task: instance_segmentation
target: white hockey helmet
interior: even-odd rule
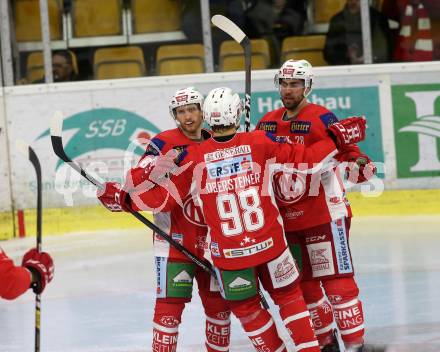
[[[275,87],[279,88],[281,79],[300,79],[304,80],[304,87],[306,88],[305,97],[311,92],[312,88],[312,81],[314,76],[312,66],[307,60],[294,60],[290,59],[285,62],[280,68],[274,78]]]
[[[201,111],[203,104],[203,95],[193,87],[188,87],[181,89],[177,90],[171,99],[169,106],[169,110],[172,117],[176,120],[176,116],[175,109],[178,107],[184,106],[192,104],[198,104]]]
[[[208,93],[204,103],[203,109],[204,121],[210,126],[239,126],[243,110],[243,104],[238,94],[233,92],[230,88],[224,87],[219,88],[215,88]]]

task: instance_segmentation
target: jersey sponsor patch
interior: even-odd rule
[[[276,133],[277,131],[277,122],[273,121],[269,121],[265,122],[260,122],[259,126],[259,130],[261,130],[272,133]]]
[[[286,172],[278,172],[274,174],[273,181],[273,186],[274,192],[276,199],[284,204],[292,204],[300,200],[306,192],[306,175],[302,174]]]
[[[176,297],[187,298],[191,297],[193,279],[195,272],[195,267],[193,263],[172,262],[168,262],[167,269],[167,297]]]
[[[173,146],[173,149],[177,151],[178,155],[184,151],[188,146],[189,145],[182,145],[178,146]]]
[[[211,252],[213,256],[219,257],[221,256],[218,243],[212,241],[210,245]]]
[[[155,258],[156,270],[156,295],[158,298],[162,298],[166,297],[166,274],[167,262],[167,258],[163,257],[156,256]]]
[[[267,250],[272,247],[273,247],[274,243],[272,238],[270,238],[265,241],[246,247],[240,248],[236,248],[224,249],[223,252],[225,258],[232,258],[243,257],[253,255],[263,251]]]
[[[210,162],[225,159],[234,157],[240,155],[249,154],[251,153],[251,149],[249,145],[242,145],[234,147],[220,150],[204,154],[204,158],[205,162]]]
[[[293,133],[302,134],[306,134],[310,133],[312,122],[310,121],[292,121],[290,127],[290,132]]]
[[[252,158],[250,154],[236,157],[215,162],[207,163],[206,166],[208,173],[210,179],[214,179],[224,177],[228,177],[248,172],[252,167]]]
[[[254,268],[246,268],[248,269],[236,270],[220,270],[218,277],[222,280],[221,285],[223,296],[228,300],[242,300],[254,296],[257,292],[257,286],[255,273]]]
[[[331,244],[329,241],[317,243],[306,245],[307,248],[314,278],[319,277],[335,274],[334,263],[332,253],[332,249]]]
[[[193,200],[192,197],[188,197],[183,206],[183,213],[186,219],[193,224],[199,226],[206,226],[204,222],[202,211],[200,207],[195,205]]]
[[[326,127],[327,128],[333,124],[338,121],[338,119],[333,113],[329,112],[321,115],[320,114],[320,118],[322,122],[323,122]]]
[[[172,233],[171,236],[173,240],[181,245],[183,245],[183,234],[176,233]]]
[[[332,232],[336,258],[337,262],[337,266],[339,274],[352,273],[353,271],[349,249],[347,235],[345,226],[345,222],[343,219],[339,219],[331,223]]]
[[[158,138],[153,138],[149,144],[148,145],[145,151],[144,156],[151,155],[156,156],[160,155],[160,153],[163,148],[166,142]]]
[[[287,136],[277,136],[271,133],[267,132],[266,133],[265,135],[274,142],[279,143],[291,143],[291,141],[289,137]]]
[[[282,255],[268,263],[269,272],[272,282],[274,288],[284,287],[292,283],[299,277],[299,273],[291,253],[288,248],[282,253]]]

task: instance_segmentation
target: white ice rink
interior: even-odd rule
[[[151,244],[151,231],[113,231],[50,236],[44,238],[44,248],[53,255],[56,264],[54,280],[42,296],[42,352],[122,352],[151,351],[152,310],[154,305],[154,285],[155,277]],[[351,234],[351,246],[366,316],[367,342],[374,344],[388,344],[388,351],[411,352],[440,352],[440,216],[388,217],[354,217]],[[34,296],[30,291],[15,301],[0,301],[0,352],[20,352],[33,351],[34,317]],[[204,338],[204,318],[199,300],[196,293],[192,303],[188,305],[184,313],[180,331],[178,351],[203,351],[202,342]],[[23,253],[34,244],[34,237],[0,243],[7,253],[18,263]],[[231,352],[253,350],[236,319],[233,319]]]

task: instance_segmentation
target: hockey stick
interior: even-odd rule
[[[249,39],[247,36],[236,24],[226,17],[222,15],[214,15],[211,20],[213,24],[224,32],[231,36],[235,41],[241,45],[244,51],[245,67],[245,131],[249,133],[251,119],[250,115],[251,99],[251,44]]]
[[[42,248],[42,185],[41,168],[39,160],[36,154],[33,149],[22,141],[17,139],[17,146],[20,151],[25,157],[29,159],[34,167],[36,173],[37,183],[37,220],[36,243],[37,251],[41,254]],[[40,352],[40,328],[41,306],[41,294],[36,294],[35,303],[35,352]]]
[[[79,173],[90,182],[100,189],[104,189],[104,185],[89,174],[76,163],[69,158],[65,152],[62,140],[62,135],[63,117],[61,112],[57,111],[53,116],[50,129],[52,146],[55,153],[58,157]],[[161,229],[151,222],[141,214],[133,210],[129,210],[131,214],[170,244],[172,246],[184,254],[190,260],[207,272],[216,277],[215,271],[209,262],[200,259],[187,250],[186,248],[177,242]]]
[[[57,111],[54,115],[52,119],[50,132],[51,134],[51,140],[54,151],[57,156],[98,188],[103,189],[104,185],[86,172],[81,166],[71,160],[65,152],[62,140],[62,135],[63,117],[61,112]],[[142,215],[134,210],[130,210],[131,214],[170,244],[172,246],[184,254],[189,259],[213,276],[217,277],[212,265],[208,262],[200,259],[187,250],[185,247],[177,242],[161,229]],[[258,292],[261,298],[261,303],[265,310],[269,308],[268,304],[260,289]]]

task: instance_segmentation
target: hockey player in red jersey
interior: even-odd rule
[[[347,351],[362,351],[364,328],[364,319],[361,302],[358,298],[359,291],[355,281],[352,260],[348,241],[350,224],[351,212],[342,181],[334,169],[321,174],[319,179],[297,173],[276,174],[275,193],[284,223],[287,241],[298,261],[302,262],[303,277],[301,285],[304,297],[312,317],[316,335],[324,351],[340,351],[332,328],[333,313]],[[309,146],[327,137],[326,129],[338,120],[335,115],[325,107],[307,102],[307,95],[311,92],[313,75],[311,65],[305,60],[288,60],[281,67],[275,77],[275,83],[278,88],[284,106],[268,113],[258,122],[257,129],[264,130],[279,136],[287,136],[297,143]],[[341,150],[338,161],[348,162],[349,179],[353,182],[364,182],[375,173],[375,167],[367,155],[363,154],[355,144]],[[321,287],[321,283],[330,301],[326,300]]]
[[[228,351],[230,334],[230,311],[221,295],[215,281],[204,271],[159,236],[154,235],[154,250],[157,274],[157,287],[155,311],[153,321],[153,352],[171,352],[176,350],[177,346],[178,328],[185,305],[191,300],[193,279],[197,280],[200,297],[206,313],[206,338],[205,345],[207,351]],[[140,163],[145,163],[150,159],[173,150],[184,151],[188,146],[195,145],[206,139],[210,138],[210,133],[202,129],[203,117],[202,112],[203,96],[191,86],[177,91],[171,100],[169,107],[170,113],[177,124],[177,128],[160,133],[153,138],[147,147]],[[203,257],[207,229],[200,211],[190,196],[183,199],[184,207],[176,207],[171,211],[163,211],[154,214],[155,224],[167,232],[172,239],[186,247],[192,253]],[[100,198],[104,205],[108,204],[110,191],[110,204],[113,200],[113,192],[118,192],[119,185],[107,183],[107,192]]]
[[[179,170],[175,170],[174,159],[169,155],[158,157],[148,163],[140,163],[128,173],[124,187],[114,199],[122,208],[143,209],[166,209],[185,204],[182,200],[191,194],[201,207],[208,229],[208,239],[209,247],[205,254],[214,265],[223,295],[227,300],[232,311],[238,318],[257,351],[287,351],[278,334],[271,314],[260,306],[260,299],[257,293],[259,279],[278,307],[284,324],[300,352],[319,352],[320,348],[313,331],[310,317],[299,286],[299,272],[285,240],[282,220],[275,202],[270,175],[279,163],[305,163],[311,167],[314,163],[325,162],[337,153],[336,144],[338,148],[363,139],[365,135],[365,121],[360,118],[347,119],[329,128],[329,137],[308,148],[300,144],[293,144],[287,139],[278,139],[261,131],[250,133],[236,133],[242,112],[242,103],[239,97],[228,88],[216,88],[209,93],[204,103],[204,118],[213,131],[213,137],[196,146],[188,148],[177,156]],[[174,188],[179,192],[180,197],[170,197],[168,191]],[[145,193],[146,188],[150,188],[151,182],[159,184]],[[168,172],[176,174],[169,179],[163,176]]]
[[[41,293],[49,282],[53,279],[54,267],[52,259],[49,254],[44,252],[40,253],[35,249],[29,250],[24,256],[22,262],[22,266],[15,266],[13,262],[0,247],[0,297],[6,299],[11,300],[16,298],[27,291],[31,287],[35,293]]]

